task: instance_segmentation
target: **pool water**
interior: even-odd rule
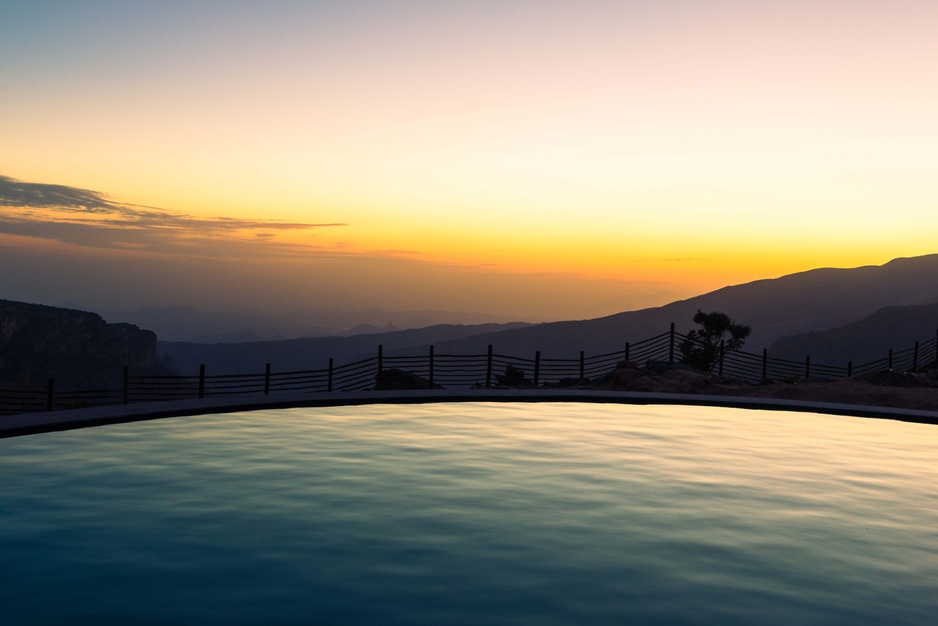
[[[721,624],[931,624],[938,613],[938,427],[882,420],[704,407],[466,403],[283,410],[180,418],[0,440],[0,623],[7,624]]]

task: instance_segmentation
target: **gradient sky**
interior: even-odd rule
[[[486,311],[540,319],[583,317],[656,303],[732,284],[824,266],[851,267],[938,251],[938,4],[932,0],[863,1],[439,1],[175,2],[3,0],[0,4],[0,262],[0,297],[51,303],[71,301],[98,308],[177,304],[214,308],[370,306]]]

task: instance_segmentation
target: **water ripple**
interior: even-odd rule
[[[701,407],[636,407],[570,404],[509,405],[480,403],[302,409],[205,416],[47,434],[0,441],[0,551],[4,578],[0,593],[4,623],[445,624],[781,624],[928,623],[938,610],[938,428],[870,419]]]

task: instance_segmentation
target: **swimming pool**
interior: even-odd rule
[[[744,624],[931,623],[938,605],[938,427],[882,420],[708,407],[552,403],[531,405],[464,403],[277,410],[201,416],[45,434],[0,441],[0,611],[4,624],[92,623],[198,624]]]

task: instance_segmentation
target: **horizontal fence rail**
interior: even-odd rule
[[[485,354],[435,354],[432,345],[424,355],[385,355],[380,345],[376,356],[336,366],[331,358],[327,369],[275,372],[268,363],[263,372],[236,374],[210,374],[203,364],[196,375],[141,375],[132,373],[125,366],[122,389],[58,390],[51,379],[45,388],[0,389],[0,415],[130,403],[228,396],[307,392],[362,391],[377,389],[500,387],[552,388],[609,384],[615,369],[622,363],[647,366],[656,362],[670,364],[682,362],[682,344],[696,341],[674,330],[674,323],[668,332],[637,342],[624,342],[621,350],[599,355],[587,355],[582,351],[575,358],[547,358],[540,351],[524,356],[499,354],[490,346]],[[710,373],[754,383],[765,381],[797,382],[809,380],[831,380],[884,371],[914,372],[938,363],[938,335],[937,331],[935,337],[898,351],[890,349],[887,355],[866,363],[837,365],[814,363],[808,355],[803,361],[770,357],[767,350],[757,353],[724,350],[722,344],[713,360]]]

